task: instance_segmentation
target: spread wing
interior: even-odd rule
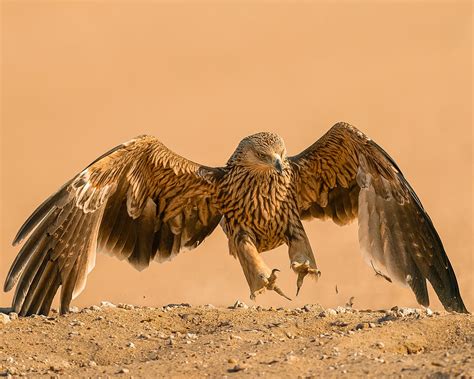
[[[357,217],[359,225],[359,242],[364,256],[375,271],[386,278],[410,286],[420,304],[428,306],[429,302],[426,279],[431,283],[445,308],[459,312],[467,312],[462,300],[455,275],[439,236],[416,194],[392,158],[379,146],[355,128],[345,123],[339,123],[334,126],[319,140],[300,154],[290,158],[297,177],[299,209],[302,218],[332,219],[336,224],[345,225]]]
[[[18,281],[12,307],[22,315],[38,313],[47,314],[57,290],[61,286],[61,313],[68,312],[70,301],[84,289],[87,276],[95,264],[96,251],[104,251],[127,261],[140,270],[148,266],[151,260],[163,261],[175,255],[183,248],[191,249],[199,245],[217,226],[221,217],[211,200],[221,170],[198,165],[172,152],[154,137],[141,136],[111,150],[96,160],[37,208],[20,229],[13,243],[17,244],[29,235],[12,265],[6,279],[4,290],[9,291]]]

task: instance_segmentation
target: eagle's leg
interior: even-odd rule
[[[321,275],[321,273],[318,268],[307,236],[300,221],[291,231],[288,236],[289,255],[290,261],[290,267],[298,274],[297,283],[297,290],[296,295],[298,295],[304,279],[309,274],[317,278]]]
[[[250,297],[253,301],[257,295],[265,291],[265,289],[272,290],[291,301],[276,284],[277,275],[275,274],[280,270],[276,269],[271,270],[265,263],[262,258],[255,245],[247,234],[239,233],[235,246],[236,253],[248,283],[250,290]]]

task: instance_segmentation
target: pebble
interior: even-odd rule
[[[93,305],[89,307],[90,310],[95,311],[101,311],[102,309],[102,308],[96,305]]]
[[[310,312],[311,310],[311,306],[309,305],[304,305],[303,309],[307,312]]]
[[[384,348],[385,346],[385,344],[383,342],[379,341],[380,342],[376,342],[375,346],[379,348]]]
[[[11,321],[10,317],[6,314],[2,313],[0,313],[0,323],[2,324],[6,324],[11,322]]]
[[[118,371],[119,374],[125,374],[129,373],[129,369],[125,368],[120,368]]]
[[[229,308],[234,309],[239,309],[237,308],[247,309],[249,308],[248,305],[243,302],[242,302],[239,300],[237,300],[234,304],[234,305]]]
[[[9,313],[10,320],[17,320],[18,318],[18,314],[14,312],[10,312],[12,313]]]
[[[376,324],[372,322],[371,322],[368,324],[369,328],[375,328],[376,326]]]
[[[290,339],[294,339],[296,338],[295,335],[294,335],[291,333],[287,331],[286,333],[285,333],[288,338]]]
[[[365,325],[362,323],[360,323],[355,326],[355,330],[360,330],[364,329]]]
[[[89,361],[88,365],[91,367],[96,367],[97,365],[98,364],[94,361],[93,360]]]
[[[328,308],[326,311],[327,315],[332,316],[338,315],[337,314],[336,310],[332,309],[333,308]]]
[[[117,308],[128,310],[132,310],[135,309],[135,306],[130,304],[120,303],[117,306]]]
[[[79,313],[80,311],[80,310],[77,306],[73,306],[69,308],[69,312],[72,313]]]
[[[102,301],[100,304],[101,307],[110,308],[114,308],[117,306],[112,303],[108,301]]]
[[[433,312],[430,308],[426,308],[426,314],[428,317],[432,317],[433,316]]]
[[[230,339],[242,340],[242,337],[236,335],[232,335],[231,334]]]
[[[128,342],[127,345],[127,347],[134,349],[136,347],[134,343],[132,342]]]

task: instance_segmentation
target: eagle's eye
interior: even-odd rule
[[[262,160],[265,160],[266,156],[266,154],[262,152],[257,152],[257,157]]]

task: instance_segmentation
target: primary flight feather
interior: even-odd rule
[[[12,306],[20,315],[47,314],[60,286],[60,313],[68,312],[71,301],[84,289],[88,273],[93,269],[97,251],[106,252],[129,262],[139,270],[147,267],[152,260],[163,261],[171,258],[185,248],[194,249],[220,224],[228,238],[230,253],[238,258],[249,286],[252,299],[266,289],[274,290],[281,295],[287,297],[276,284],[276,269],[271,270],[259,254],[283,244],[288,244],[291,268],[297,273],[297,292],[301,286],[306,275],[319,276],[319,271],[301,220],[314,218],[329,219],[342,226],[357,218],[359,225],[359,241],[362,252],[369,265],[388,280],[411,287],[420,305],[429,306],[426,280],[430,282],[445,308],[452,311],[467,312],[461,297],[455,275],[437,232],[417,196],[392,158],[379,146],[354,127],[345,123],[337,123],[321,138],[297,156],[287,157],[284,142],[278,135],[265,132],[252,135],[243,139],[225,166],[217,168],[202,166],[175,154],[154,137],[142,136],[114,148],[96,160],[37,208],[20,229],[13,243],[18,244],[28,237],[13,263],[5,281],[4,290],[9,291],[17,284]]]

